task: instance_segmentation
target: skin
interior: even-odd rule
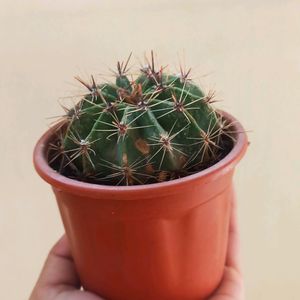
[[[90,292],[80,290],[80,283],[71,254],[67,238],[65,234],[56,244],[52,249],[49,254],[36,285],[33,290],[29,300],[104,300],[104,299]],[[245,300],[244,294],[243,277],[241,272],[240,253],[240,240],[238,227],[236,201],[234,200],[232,204],[232,212],[229,230],[229,241],[224,275],[221,283],[214,293],[208,300]]]

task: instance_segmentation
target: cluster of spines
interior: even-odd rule
[[[134,80],[129,80],[127,75],[130,55],[126,62],[117,62],[116,83],[97,84],[92,75],[90,82],[83,81],[80,77],[75,77],[89,92],[71,109],[64,108],[66,113],[60,120],[57,126],[57,139],[49,144],[49,163],[64,175],[81,180],[102,184],[119,185],[127,185],[151,183],[164,181],[188,175],[205,168],[218,161],[228,150],[233,137],[232,126],[213,108],[212,104],[215,100],[215,93],[210,91],[206,96],[192,81],[189,77],[191,69],[185,73],[181,67],[179,75],[170,75],[165,72],[163,66],[156,70],[153,52],[150,61],[146,66],[141,68],[141,74]]]

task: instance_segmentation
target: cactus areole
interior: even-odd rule
[[[82,181],[107,185],[133,185],[148,184],[175,179],[198,172],[214,164],[224,157],[233,148],[234,140],[232,126],[211,104],[215,101],[213,92],[204,93],[189,77],[190,69],[186,73],[182,69],[179,75],[170,74],[162,67],[156,69],[152,52],[151,60],[146,66],[141,68],[137,76],[128,74],[128,60],[122,63],[118,62],[115,83],[96,83],[93,76],[89,83],[77,78],[86,88],[86,93],[74,107],[68,110],[57,128],[56,137],[49,145],[48,154],[49,165],[65,176]]]

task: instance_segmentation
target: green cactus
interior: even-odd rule
[[[228,126],[212,106],[214,99],[214,93],[209,92],[206,96],[201,89],[188,78],[190,71],[185,72],[181,71],[179,75],[167,74],[163,68],[156,70],[153,55],[151,51],[151,62],[140,70],[140,75],[134,80],[127,76],[130,56],[126,62],[117,64],[116,81],[112,83],[96,84],[92,76],[91,83],[87,83],[77,78],[88,90],[87,94],[71,109],[67,111],[57,130],[58,134],[57,140],[51,143],[49,149],[49,163],[60,172],[66,176],[80,180],[102,184],[119,185],[129,185],[151,183],[168,180],[192,174],[213,164],[226,154],[230,134],[225,130]]]

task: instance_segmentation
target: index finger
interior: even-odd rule
[[[76,271],[75,265],[71,255],[71,253],[68,241],[66,235],[63,235],[60,239],[51,250],[48,256],[39,278],[38,284],[44,286],[52,286],[65,285],[80,288],[80,281]]]

